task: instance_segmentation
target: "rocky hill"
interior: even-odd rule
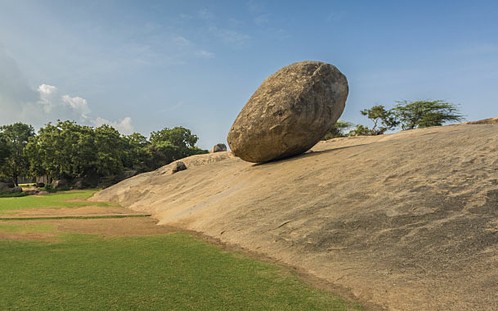
[[[184,160],[187,170],[172,174],[170,166],[126,180],[97,194],[94,200],[110,200],[137,211],[151,212],[162,223],[200,232],[228,244],[236,245],[297,268],[332,284],[337,291],[354,297],[373,309],[404,310],[498,310],[498,125],[494,121],[482,124],[466,124],[405,131],[395,134],[370,137],[340,138],[318,143],[311,151],[301,156],[264,164],[252,164],[223,153],[195,156]]]

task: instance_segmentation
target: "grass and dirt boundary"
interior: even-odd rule
[[[86,202],[92,191],[69,191],[53,194],[13,198],[0,198],[0,258],[0,273],[3,277],[0,283],[0,310],[24,309],[37,310],[101,310],[133,309],[138,310],[360,310],[358,304],[340,299],[329,292],[327,286],[317,289],[299,279],[300,272],[279,266],[228,246],[223,246],[193,233],[179,232],[174,228],[156,225],[156,221],[145,214],[139,214],[108,203]]]

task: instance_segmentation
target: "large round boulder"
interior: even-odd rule
[[[335,123],[343,112],[348,92],[348,85],[346,77],[333,65],[316,61],[305,61],[292,64],[282,68],[270,76],[262,83],[243,108],[231,128],[227,140],[232,152],[237,156],[246,161],[259,163],[288,157],[304,153],[318,142],[325,134],[331,125]]]

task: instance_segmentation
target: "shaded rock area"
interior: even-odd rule
[[[300,154],[308,150],[323,137],[331,125],[335,123],[343,112],[348,92],[348,84],[345,76],[333,65],[315,61],[305,61],[286,66],[270,76],[262,83],[243,108],[231,128],[227,140],[233,154],[246,161],[259,163],[284,158]]]
[[[268,256],[279,262],[293,266],[331,284],[342,294],[350,295],[362,302],[389,310],[498,310],[498,181],[498,124],[464,124],[406,131],[395,134],[366,137],[337,138],[316,144],[310,153],[280,161],[254,165],[222,152],[182,159],[190,168],[181,174],[169,175],[170,165],[153,172],[136,176],[96,194],[94,200],[110,200],[134,210],[153,214],[161,223],[199,232],[227,243]]]
[[[0,194],[7,194],[18,193],[22,192],[22,188],[20,187],[15,186],[13,183],[5,182],[0,182]]]
[[[210,153],[222,152],[227,151],[227,146],[225,144],[221,143],[214,145],[212,149],[211,148]]]
[[[177,161],[172,164],[172,166],[171,173],[174,174],[178,172],[183,171],[187,169],[187,167],[185,163],[181,161]]]

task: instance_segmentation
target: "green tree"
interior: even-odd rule
[[[207,152],[195,146],[198,139],[190,130],[182,127],[168,128],[152,133],[150,142],[142,135],[136,132],[128,136],[124,136],[107,124],[96,128],[79,125],[72,121],[58,121],[57,124],[48,124],[39,130],[38,135],[27,144],[25,153],[28,157],[32,174],[39,176],[45,175],[50,179],[63,179],[69,182],[81,181],[85,185],[94,185],[99,182],[113,182],[121,178],[126,168],[142,172],[154,169],[181,158],[195,154]]]
[[[97,173],[100,177],[118,175],[122,173],[124,168],[123,162],[124,154],[124,148],[123,139],[118,131],[112,127],[106,124],[104,124],[94,130],[95,153],[96,157],[94,165]]]
[[[86,175],[94,168],[97,160],[96,155],[96,149],[94,139],[95,133],[91,127],[79,125],[72,121],[59,121],[54,125],[50,123],[40,129],[38,134],[35,138],[31,140],[26,149],[28,155],[30,160],[30,169],[34,175],[46,175],[50,178],[72,180]]]
[[[154,169],[170,163],[176,160],[196,154],[206,153],[208,152],[195,146],[198,140],[196,135],[192,134],[190,130],[183,127],[175,127],[171,129],[167,128],[151,133],[149,149],[150,156],[148,165],[150,169]]]
[[[372,129],[370,129],[370,135],[379,135],[383,134],[388,130],[395,128],[399,124],[395,116],[391,110],[386,110],[383,105],[376,105],[369,109],[360,110],[362,115],[366,116],[374,122]],[[364,128],[357,128],[357,130],[367,132]]]
[[[330,139],[337,137],[344,137],[348,135],[344,131],[353,126],[353,124],[352,123],[340,120],[338,120],[338,121],[331,125],[331,126],[325,135],[324,134],[323,140],[327,140]]]
[[[349,131],[348,136],[365,136],[378,135],[374,133],[373,134],[372,130],[365,126],[360,124],[357,124],[353,129]]]
[[[147,164],[149,161],[149,155],[150,157],[149,148],[150,144],[146,137],[139,133],[132,133],[131,135],[123,136],[122,140],[124,145],[123,150],[124,150],[123,157],[123,164],[126,168],[142,172],[147,170]]]
[[[458,111],[457,107],[453,104],[440,100],[436,100],[432,101],[412,101],[414,102],[405,101],[399,102],[391,111],[401,126],[403,130],[436,126],[440,126],[448,122],[460,121],[463,120],[463,116]]]
[[[19,177],[27,175],[29,171],[29,163],[28,159],[24,153],[24,149],[30,139],[35,136],[34,128],[30,125],[22,123],[16,123],[9,125],[0,126],[0,135],[2,136],[8,151],[8,155],[4,160],[4,164],[0,167],[4,175],[11,179],[13,183],[17,186]]]
[[[2,168],[10,154],[10,150],[7,141],[3,135],[4,134],[0,134],[0,173],[2,170]]]

